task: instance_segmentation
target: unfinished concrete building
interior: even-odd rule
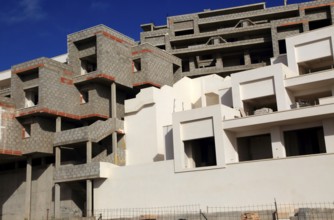
[[[179,202],[183,204],[200,202],[204,205],[217,205],[223,197],[225,205],[249,201],[253,194],[245,192],[249,199],[237,200],[232,194],[238,195],[241,185],[230,191],[206,191],[219,185],[228,186],[233,182],[245,180],[234,177],[237,172],[246,173],[253,169],[258,169],[262,172],[249,178],[260,195],[260,188],[268,188],[268,194],[257,197],[264,203],[273,197],[270,185],[274,182],[283,200],[326,200],[333,190],[323,182],[319,195],[308,184],[298,189],[304,178],[295,177],[290,187],[282,184],[282,177],[291,166],[304,167],[317,173],[318,180],[325,182],[329,169],[333,164],[333,82],[333,38],[334,0],[322,0],[270,8],[266,8],[264,3],[169,17],[166,26],[144,25],[140,43],[104,25],[100,25],[68,35],[68,54],[53,59],[41,58],[13,66],[10,71],[0,72],[0,108],[0,219],[45,219],[52,216],[58,219],[70,216],[92,216],[98,214],[95,210],[99,209],[170,205]],[[300,139],[303,135],[309,136],[308,140],[317,146],[303,147]],[[266,173],[270,181],[255,185],[256,178],[263,178]],[[197,180],[197,186],[188,190],[187,185],[191,179]],[[277,176],[269,174],[277,167],[282,167]],[[303,157],[295,159],[289,156],[314,155],[319,157]],[[155,197],[162,189],[164,201]],[[310,190],[310,195],[302,195],[303,190]],[[311,108],[301,109],[305,106],[317,108],[317,113]],[[259,85],[265,89],[257,92]],[[203,193],[208,193],[208,197],[202,198]],[[296,190],[296,196],[288,191]],[[243,163],[254,160],[258,163]],[[308,178],[313,177],[303,171]]]
[[[221,76],[226,76],[232,73],[270,65],[270,58],[279,56],[286,53],[285,37],[327,26],[332,25],[333,21],[333,2],[329,0],[327,1],[315,1],[299,4],[295,4],[270,8],[266,8],[265,3],[261,3],[232,8],[217,10],[208,10],[198,13],[167,17],[167,24],[162,26],[156,26],[152,23],[141,26],[144,32],[141,33],[141,42],[147,42],[176,56],[182,59],[182,71],[175,76],[176,80],[186,76],[191,78],[211,74],[217,74]]]

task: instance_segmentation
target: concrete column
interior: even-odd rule
[[[331,23],[334,24],[334,6],[330,6],[331,19]]]
[[[27,158],[26,175],[26,185],[25,202],[25,220],[30,220],[31,214],[31,194],[32,170],[32,159],[30,156]]]
[[[60,132],[61,130],[61,122],[62,118],[61,117],[57,117],[56,120],[56,132]]]
[[[273,158],[284,158],[286,157],[286,153],[285,148],[283,142],[283,138],[282,136],[280,127],[274,127],[270,129],[271,135],[272,148]]]
[[[326,153],[334,153],[334,119],[327,119],[322,121],[323,124],[324,136],[326,148]]]
[[[200,32],[198,22],[199,24],[199,18],[194,18],[193,22],[194,28],[194,34],[199,34]]]
[[[244,53],[244,61],[245,65],[250,65],[251,63],[251,59],[250,54],[248,50],[245,50]]]
[[[54,186],[54,215],[56,219],[60,219],[61,215],[60,208],[60,198],[61,190],[60,183],[55,183]],[[60,167],[61,165],[61,148],[62,147],[59,146],[55,147],[55,167],[56,169]],[[61,117],[57,117],[56,120],[56,132],[61,132]]]
[[[168,53],[169,52],[172,50],[169,36],[169,33],[165,34],[165,49]]]
[[[196,69],[195,62],[195,57],[189,57],[189,67],[190,71],[192,71]]]
[[[301,25],[303,25],[303,32],[305,32],[309,31],[309,23],[307,22],[305,22]],[[309,20],[305,18],[305,10],[299,10],[299,14],[302,20]]]
[[[56,146],[58,147],[55,147],[55,168],[59,168],[61,165],[61,150],[60,146]]]
[[[277,28],[276,26],[272,26],[271,31],[272,44],[273,52],[273,56],[275,57],[279,56],[279,50],[278,37]]]
[[[114,156],[114,164],[118,165],[116,164],[118,164],[117,149],[118,142],[117,139],[117,132],[113,132],[112,135],[112,148],[114,149],[112,149]]]
[[[223,68],[223,62],[222,55],[219,53],[218,53],[215,55],[216,59],[216,67],[219,68]]]
[[[112,83],[111,88],[111,98],[112,118],[117,118],[116,98],[116,84],[114,83]],[[113,132],[112,137],[112,143],[114,158],[114,164],[117,164],[117,133],[115,132]]]
[[[92,195],[93,191],[93,187],[92,180],[86,180],[86,209],[87,217],[91,217],[92,215],[93,203],[93,199]]]
[[[86,163],[91,163],[92,159],[92,142],[90,141],[89,140],[86,144]]]
[[[60,214],[60,193],[61,195],[60,187],[60,183],[55,183],[54,188],[54,196],[55,194],[54,200],[54,204],[55,208],[54,213],[56,219],[59,219],[61,217]]]
[[[116,118],[117,116],[117,109],[116,94],[116,84],[114,81],[111,85],[111,107],[110,105],[111,112],[111,116],[112,118]]]

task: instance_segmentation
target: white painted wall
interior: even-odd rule
[[[334,26],[330,26],[328,27],[322,28],[308,32],[286,38],[286,43],[288,63],[289,68],[296,74],[294,76],[300,75],[299,74],[298,62],[306,61],[324,57],[329,56],[334,56],[333,50],[334,40]]]
[[[253,204],[260,204],[273,203],[274,197],[280,203],[303,202],[332,201],[332,195],[334,195],[334,188],[332,187],[333,177],[330,167],[334,167],[334,154],[328,155],[309,156],[292,158],[259,161],[230,164],[225,168],[193,172],[174,173],[173,161],[166,161],[149,164],[114,168],[110,170],[110,178],[94,182],[94,205],[95,209],[149,207],[158,207],[191,204],[199,204],[204,208],[207,206],[239,206]]]
[[[275,95],[276,97],[277,107],[278,111],[290,109],[291,102],[287,92],[284,85],[285,72],[287,72],[287,67],[282,64],[276,64],[274,65],[252,70],[236,73],[231,76],[232,80],[232,86],[233,108],[239,109],[244,108],[243,104],[243,100],[258,98],[270,95]]]
[[[164,86],[160,89],[154,88],[150,88],[142,89],[135,99],[125,100],[125,126],[127,150],[127,165],[141,164],[146,163],[151,163],[158,154],[166,156],[166,152],[171,152],[173,147],[171,142],[166,141],[164,133],[164,128],[172,125],[173,121],[172,116],[173,112],[181,112],[213,104],[207,101],[207,96],[212,94],[217,96],[219,102],[219,90],[223,87],[230,86],[230,78],[225,79],[218,76],[214,75],[192,80],[185,77],[172,87]],[[223,114],[229,117],[234,117],[238,112],[226,107]],[[218,113],[219,117],[221,117],[221,113]]]

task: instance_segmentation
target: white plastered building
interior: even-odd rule
[[[121,208],[162,206],[175,205],[175,200],[180,204],[191,204],[198,203],[202,206],[238,205],[259,203],[271,203],[275,198],[281,202],[302,202],[331,201],[334,194],[333,182],[334,152],[334,82],[333,55],[334,27],[328,27],[286,38],[287,54],[279,58],[283,63],[273,61],[271,66],[237,73],[225,78],[213,75],[193,79],[183,78],[172,87],[164,86],[160,89],[154,88],[142,89],[135,99],[125,101],[125,122],[127,153],[127,166],[110,168],[108,178],[96,181],[94,189],[94,203],[96,210],[110,207]]]

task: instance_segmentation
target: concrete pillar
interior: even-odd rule
[[[200,32],[199,27],[198,23],[199,25],[199,18],[197,17],[198,18],[194,18],[193,22],[194,28],[194,34],[199,34]]]
[[[117,132],[113,132],[112,135],[112,148],[114,149],[112,149],[114,156],[114,164],[118,165],[116,164],[118,164],[117,149],[118,142],[117,139]]]
[[[330,7],[331,19],[331,23],[334,24],[334,6],[331,5]]]
[[[54,216],[56,219],[60,219],[61,215],[60,208],[60,200],[61,188],[60,183],[55,183],[54,186]],[[56,169],[60,167],[61,165],[61,148],[62,147],[59,146],[55,147],[55,167]],[[61,132],[61,117],[57,117],[56,120],[56,132]]]
[[[117,116],[117,109],[116,94],[116,84],[114,81],[111,85],[111,107],[110,105],[111,112],[111,116],[112,118],[116,118]]]
[[[112,83],[111,88],[111,98],[112,118],[117,118],[116,98],[116,84],[114,83]],[[112,137],[112,143],[114,158],[114,164],[117,164],[117,132],[113,132]]]
[[[272,26],[271,29],[272,46],[273,50],[273,56],[275,57],[279,56],[279,50],[278,37],[277,28],[276,26]]]
[[[55,147],[55,168],[59,168],[61,165],[61,150],[60,146],[56,146],[58,147]]]
[[[61,122],[62,118],[61,117],[57,117],[56,120],[56,132],[60,132],[61,130]]]
[[[271,135],[272,148],[273,158],[284,158],[286,157],[286,153],[285,148],[283,143],[283,139],[280,127],[274,127],[270,129]]]
[[[165,34],[165,49],[168,53],[169,52],[172,50],[169,36],[169,33]]]
[[[90,141],[89,140],[86,144],[86,163],[91,163],[92,159],[92,142]]]
[[[324,136],[326,148],[326,153],[334,153],[334,119],[327,119],[322,121],[324,133]]]
[[[55,208],[54,213],[55,219],[59,219],[61,217],[60,214],[60,193],[61,195],[60,183],[55,183],[54,188],[54,204]]]
[[[25,220],[30,220],[31,216],[31,194],[32,170],[32,159],[30,156],[27,158],[26,175],[26,185],[25,202]]]
[[[222,54],[220,53],[218,53],[215,55],[216,59],[216,67],[219,68],[223,68],[223,63]]]
[[[91,217],[93,212],[92,213],[93,205],[93,199],[92,195],[93,191],[93,185],[92,180],[86,180],[86,209],[87,217]]]
[[[189,57],[189,67],[190,71],[192,71],[196,69],[195,62],[195,57]]]
[[[214,46],[215,45],[219,45],[220,43],[220,39],[218,38],[214,38],[213,41]]]
[[[309,20],[305,18],[305,10],[301,9],[299,11],[299,16],[300,16],[302,20]],[[303,22],[302,26],[303,24],[303,32],[305,32],[309,31],[309,23],[307,22]]]
[[[251,63],[251,59],[250,54],[248,50],[245,50],[244,53],[244,61],[245,65],[250,65]]]

